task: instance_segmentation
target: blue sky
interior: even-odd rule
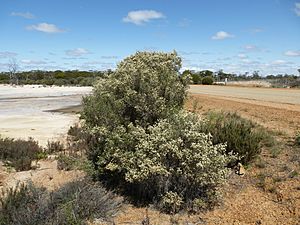
[[[284,73],[291,73],[298,74],[297,70],[300,66],[300,0],[162,0],[31,0],[1,0],[0,15],[0,71],[8,70],[8,63],[11,58],[16,58],[20,70],[42,69],[49,70],[61,69],[96,70],[113,69],[120,60],[129,55],[141,50],[160,51],[171,51],[175,50],[183,57],[183,69],[193,69],[197,70],[210,69],[215,71],[223,68],[224,72],[244,73],[259,70],[262,75]]]

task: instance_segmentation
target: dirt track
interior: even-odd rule
[[[286,104],[300,104],[300,89],[290,89],[268,88],[258,88],[238,87],[224,86],[220,86],[212,85],[214,86],[195,85],[191,85],[189,91],[190,93],[195,94],[203,94],[215,96],[222,97],[238,98],[246,100],[257,100],[266,102]]]

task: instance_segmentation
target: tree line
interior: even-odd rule
[[[245,74],[241,74],[227,73],[222,70],[215,72],[208,70],[197,71],[191,70],[186,70],[182,72],[183,77],[184,76],[189,76],[191,80],[191,83],[196,84],[203,84],[203,80],[204,81],[206,82],[207,78],[211,78],[214,82],[224,82],[225,80],[230,81],[239,81],[262,80],[267,80],[271,82],[274,86],[283,86],[298,87],[300,86],[300,69],[298,69],[299,75],[299,76],[298,76],[294,74],[278,74],[276,75],[270,74],[266,76],[259,75],[259,71],[255,71],[251,74],[248,72],[243,73]]]
[[[51,85],[56,85],[60,86],[64,85],[81,86],[92,86],[95,80],[102,77],[110,75],[113,71],[112,70],[100,71],[87,71],[73,70],[63,71],[59,70],[51,71],[36,70],[28,71],[20,71],[18,72],[14,69],[7,72],[0,72],[0,84],[17,84],[23,85],[28,84]],[[248,72],[241,74],[227,73],[222,70],[215,72],[208,70],[197,71],[191,70],[184,70],[181,74],[182,77],[189,76],[190,78],[190,82],[194,84],[211,84],[214,82],[224,82],[225,80],[232,81],[239,81],[262,80],[268,80],[272,82],[276,86],[287,86],[296,87],[300,86],[300,70],[298,68],[299,76],[292,74],[279,74],[275,75],[271,74],[266,76],[259,75],[259,71],[255,71],[251,74]]]
[[[65,85],[90,86],[94,83],[94,81],[100,77],[104,77],[112,72],[110,70],[104,71],[82,71],[76,70],[62,71],[60,70],[52,71],[32,70],[34,71],[29,71],[15,72],[17,71],[1,72],[0,75],[0,83],[5,84],[14,84],[18,85],[31,84],[52,85],[56,85],[60,86]]]

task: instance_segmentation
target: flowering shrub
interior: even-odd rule
[[[87,133],[88,157],[93,162],[96,174],[104,184],[116,187],[124,193],[143,203],[147,202],[158,203],[162,210],[169,212],[177,211],[183,208],[203,208],[213,205],[219,195],[219,190],[226,178],[228,171],[226,165],[236,157],[229,153],[225,154],[225,144],[212,145],[211,136],[202,132],[204,122],[197,116],[182,110],[186,94],[187,83],[184,79],[179,77],[179,72],[181,61],[175,52],[169,54],[161,53],[139,52],[121,62],[114,73],[102,80],[96,85],[92,95],[84,98],[84,108],[82,116],[85,120],[84,128]]]

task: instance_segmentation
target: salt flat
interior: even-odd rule
[[[56,139],[67,132],[69,126],[78,121],[78,115],[70,114],[66,114],[55,112],[48,112],[51,110],[78,105],[80,104],[83,95],[89,94],[92,89],[91,87],[48,87],[50,86],[45,87],[38,85],[12,86],[8,85],[0,85],[0,134],[5,137],[20,138],[25,138],[32,137],[36,140],[38,140],[41,145],[45,145],[49,139]]]

